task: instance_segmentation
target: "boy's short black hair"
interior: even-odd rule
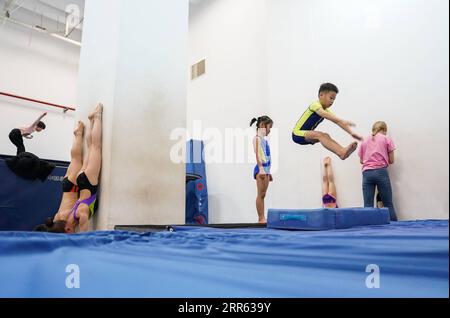
[[[322,84],[319,91],[319,95],[323,93],[332,92],[336,92],[334,93],[339,94],[339,90],[337,86],[331,83],[324,83],[326,84]]]
[[[43,130],[47,129],[46,128],[46,126],[44,122],[40,121],[37,125],[37,127],[42,129]]]

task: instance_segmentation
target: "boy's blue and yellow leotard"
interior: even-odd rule
[[[317,101],[309,106],[297,123],[293,131],[293,140],[297,143],[303,145],[312,144],[306,140],[305,135],[308,131],[312,131],[316,129],[324,120],[324,118],[315,113],[319,110],[324,108],[319,101]],[[328,112],[333,113],[328,109],[323,109]]]

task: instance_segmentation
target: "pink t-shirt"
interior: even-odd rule
[[[363,171],[385,168],[389,166],[389,153],[397,149],[393,141],[388,137],[380,133],[374,137],[370,136],[364,141],[360,147],[359,152],[359,156],[363,162]]]

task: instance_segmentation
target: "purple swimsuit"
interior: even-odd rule
[[[79,220],[79,218],[77,218],[76,212],[78,208],[81,204],[84,204],[88,206],[90,211],[90,217],[92,217],[93,216],[95,212],[94,209],[97,198],[97,196],[95,193],[94,195],[87,199],[82,201],[80,200],[77,201],[73,209],[72,210],[71,214],[73,214],[74,220],[80,221]]]
[[[326,194],[325,196],[324,194],[322,201],[323,199],[323,204],[324,206],[332,204],[336,204],[336,208],[338,208],[337,204],[335,203],[337,203],[337,199],[331,195],[330,194]]]

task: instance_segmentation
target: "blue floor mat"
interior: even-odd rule
[[[100,232],[69,236],[40,233],[0,232],[0,297],[177,297],[221,297],[225,298],[246,297],[290,297],[449,297],[449,260],[448,221],[417,221],[322,232],[296,232],[266,229],[219,230],[191,227],[182,231],[139,234],[130,232]],[[380,270],[380,289],[368,289],[365,282],[370,274],[366,272],[367,265],[376,264]],[[67,265],[76,264],[80,271],[80,289],[67,289]]]

